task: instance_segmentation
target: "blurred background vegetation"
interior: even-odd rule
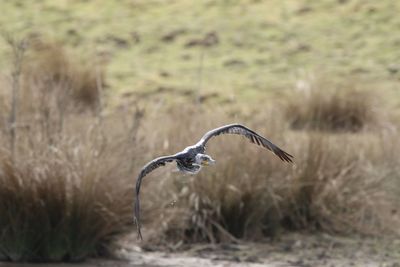
[[[247,0],[201,1],[106,0],[23,1],[1,1],[0,84],[0,259],[17,261],[79,261],[90,255],[107,255],[112,249],[112,242],[122,234],[132,232],[133,185],[141,166],[156,156],[173,153],[194,142],[208,129],[235,121],[250,126],[295,156],[295,166],[285,165],[263,150],[238,141],[239,136],[213,142],[210,152],[219,160],[215,168],[205,170],[197,177],[187,177],[167,171],[156,172],[146,179],[142,189],[145,242],[171,248],[171,244],[202,242],[235,242],[239,239],[260,240],[294,230],[321,231],[342,235],[399,236],[400,166],[398,133],[400,110],[400,36],[395,34],[400,26],[400,3],[395,1],[329,0],[319,1],[267,1]]]
[[[310,1],[243,1],[235,0],[213,1],[141,1],[47,1],[29,2],[15,0],[2,3],[3,15],[0,22],[3,30],[22,36],[42,36],[56,40],[80,58],[85,57],[85,62],[95,65],[101,62],[106,66],[107,84],[116,92],[156,92],[166,87],[165,94],[180,95],[201,87],[203,94],[218,93],[221,99],[227,100],[239,97],[241,101],[256,101],[268,97],[270,92],[276,92],[290,88],[293,83],[310,75],[327,76],[334,80],[350,77],[364,78],[368,84],[379,82],[381,88],[394,89],[399,78],[399,36],[395,33],[400,24],[400,19],[396,15],[400,4],[395,1],[342,1],[338,0]],[[7,52],[3,43],[1,53],[3,59]],[[7,62],[2,60],[3,67]]]

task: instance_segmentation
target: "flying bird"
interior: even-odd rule
[[[173,155],[159,157],[151,161],[144,166],[137,177],[134,216],[134,221],[137,227],[138,238],[142,239],[140,217],[140,201],[139,197],[141,184],[144,177],[157,168],[171,162],[176,162],[178,170],[184,173],[196,174],[201,170],[202,166],[212,165],[215,164],[215,160],[205,153],[207,142],[212,138],[224,134],[235,134],[244,136],[252,142],[271,151],[283,161],[286,162],[292,162],[293,156],[281,149],[265,138],[248,128],[240,124],[230,124],[209,131],[194,145],[186,147],[184,150]]]

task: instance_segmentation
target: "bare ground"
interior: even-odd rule
[[[22,264],[0,263],[0,267],[34,267],[38,266],[57,267],[69,266],[86,267],[117,267],[142,266],[146,267],[161,266],[175,266],[196,267],[200,266],[211,267],[236,267],[240,266],[257,267],[262,266],[271,267],[294,266],[304,267],[319,266],[339,267],[350,266],[381,267],[400,267],[400,240],[354,238],[336,237],[324,234],[313,235],[299,234],[288,234],[278,240],[272,241],[255,243],[245,242],[238,244],[227,244],[213,245],[207,244],[190,246],[178,252],[160,251],[151,251],[152,247],[141,248],[132,242],[133,238],[128,238],[118,252],[119,260],[103,259],[91,259],[83,263],[75,264]]]

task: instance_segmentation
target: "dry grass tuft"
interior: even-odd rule
[[[98,144],[91,144],[72,139],[59,141],[50,146],[43,144],[42,149],[38,148],[37,140],[35,150],[19,148],[24,154],[12,159],[10,154],[5,151],[1,154],[0,169],[0,203],[1,207],[0,216],[1,233],[0,244],[0,251],[4,258],[14,261],[80,261],[89,255],[105,253],[112,238],[119,233],[126,231],[131,219],[131,199],[126,188],[127,167],[121,162],[114,162],[112,157],[120,156],[108,146],[104,147]]]
[[[399,233],[397,229],[398,221],[398,216],[392,213],[399,198],[398,194],[386,192],[388,187],[398,185],[399,177],[393,177],[393,167],[398,164],[398,157],[388,157],[388,141],[398,148],[395,134],[387,135],[388,139],[383,141],[380,136],[372,134],[345,134],[335,135],[312,133],[307,133],[300,151],[295,152],[298,156],[297,165],[292,174],[292,181],[284,192],[287,201],[284,206],[285,214],[281,224],[288,229],[301,229],[322,230],[327,232],[343,234],[352,234],[356,233],[377,235],[384,233]]]
[[[46,133],[42,127],[33,125],[17,131],[17,140],[14,153],[8,148],[8,138],[2,139],[0,158],[0,253],[3,259],[14,261],[79,261],[90,255],[102,255],[109,252],[110,243],[117,235],[130,230],[132,225],[132,200],[133,184],[131,172],[134,166],[134,144],[130,141],[126,132],[125,123],[118,124],[115,118],[103,121],[101,125],[94,123],[95,119],[83,116],[77,117],[68,117],[62,131]],[[48,122],[50,130],[57,126]]]
[[[140,117],[136,116],[134,121],[128,114],[111,114],[106,117],[101,117],[101,112],[77,112],[72,104],[67,108],[69,99],[62,97],[61,91],[72,89],[71,84],[74,79],[67,81],[72,74],[78,80],[85,76],[85,72],[78,74],[78,69],[66,76],[65,72],[61,72],[60,76],[55,75],[57,68],[49,67],[48,72],[44,70],[33,72],[22,71],[19,76],[14,76],[11,85],[4,83],[2,89],[1,102],[8,104],[2,107],[3,114],[0,129],[0,254],[1,260],[20,261],[80,261],[90,255],[102,255],[109,252],[111,242],[117,235],[129,230],[132,223],[131,215],[133,184],[131,171],[135,168],[136,130]],[[56,59],[45,59],[45,62],[55,62],[63,57]],[[28,62],[33,62],[31,57]]]
[[[380,124],[379,120],[384,119],[377,108],[377,103],[378,95],[364,86],[362,87],[356,82],[345,82],[341,84],[334,84],[331,82],[320,79],[315,81],[299,82],[296,91],[291,91],[292,95],[288,98],[285,109],[286,117],[293,129],[308,129],[338,132],[348,131],[355,132]]]
[[[103,68],[92,61],[88,63],[73,57],[71,53],[69,53],[58,43],[46,41],[36,38],[29,42],[29,49],[24,60],[24,66],[22,76],[22,82],[23,86],[30,87],[34,84],[35,90],[46,90],[53,91],[61,98],[70,99],[69,104],[73,103],[76,105],[94,107],[98,104],[99,93],[99,89],[104,82]],[[50,92],[42,92],[46,95]]]

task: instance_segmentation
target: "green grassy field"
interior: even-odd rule
[[[235,0],[213,1],[108,1],[104,0],[90,1],[15,1],[2,1],[0,5],[2,12],[0,23],[2,31],[20,36],[40,35],[62,43],[68,49],[93,65],[100,61],[106,64],[107,83],[113,92],[167,92],[174,96],[191,94],[204,95],[216,93],[221,100],[257,101],[269,96],[268,92],[279,92],[293,86],[295,82],[311,75],[326,76],[333,80],[355,78],[378,84],[380,89],[389,89],[392,93],[400,78],[399,51],[400,37],[396,33],[400,24],[400,3],[395,1],[327,1],[239,1]],[[5,46],[1,43],[0,50],[1,58],[5,59],[6,53]],[[7,62],[2,59],[2,67]]]

